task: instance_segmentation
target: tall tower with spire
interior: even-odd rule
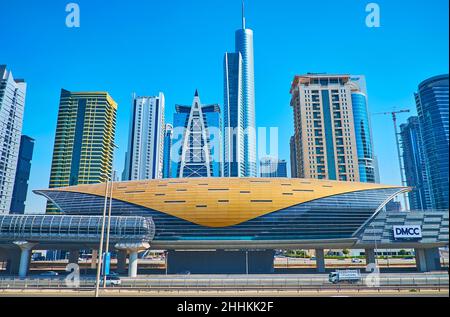
[[[224,62],[224,161],[224,174],[228,177],[257,177],[256,150],[255,104],[254,61],[253,38],[253,31],[246,27],[245,8],[244,0],[242,3],[242,28],[235,32],[235,53],[225,53]]]
[[[193,101],[191,106],[176,105],[176,112],[174,115],[174,131],[183,131],[180,142],[176,142],[174,151],[179,153],[181,157],[171,159],[177,162],[174,178],[214,177],[222,177],[222,172],[220,158],[222,154],[220,109],[218,104],[204,105],[201,104],[198,91],[196,89]]]

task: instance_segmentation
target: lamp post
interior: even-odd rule
[[[108,220],[106,234],[106,239],[105,264],[104,262],[105,268],[103,278],[103,288],[106,288],[107,274],[106,269],[106,265],[107,265],[106,261],[108,261],[108,266],[110,261],[109,248],[110,232],[111,218],[112,200],[113,192],[114,176],[114,172],[113,170],[110,185],[110,197],[109,201]]]
[[[115,175],[114,168],[112,168],[110,179],[110,197],[109,204],[108,217],[108,221],[106,233],[106,242],[105,263],[105,269],[106,267],[106,261],[108,261],[108,265],[109,267],[110,261],[109,248],[110,234],[111,216],[112,209],[113,191],[113,187]],[[107,274],[106,270],[104,273],[103,284],[103,288],[106,288]],[[117,149],[120,148],[115,144],[112,145]]]
[[[104,238],[105,224],[106,218],[107,198],[108,191],[109,185],[109,181],[107,181],[105,185],[105,197],[103,213],[102,221],[101,234],[100,240],[99,251],[98,256],[99,258],[97,266],[96,282],[95,297],[98,297],[99,295],[100,276],[102,264],[103,250]]]
[[[105,197],[103,213],[102,218],[102,222],[100,242],[99,249],[99,255],[98,253],[99,258],[96,277],[96,282],[95,297],[99,297],[100,277],[103,261],[103,249],[105,232],[106,214],[107,205],[108,197],[108,190],[110,185],[111,187],[111,196],[112,194],[112,186],[113,184],[111,179],[111,184],[107,176],[107,180],[105,186]],[[110,226],[109,228],[110,222],[110,218],[109,216],[107,235],[107,240],[109,244],[109,236]],[[106,277],[105,275],[104,284],[105,285],[106,283]],[[113,142],[113,146],[117,148],[117,147]],[[112,165],[112,171],[113,169],[113,163]],[[110,217],[110,213],[109,211],[109,215]],[[108,248],[108,244],[107,246],[107,250]]]

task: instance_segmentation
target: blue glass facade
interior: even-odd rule
[[[260,176],[263,178],[281,178],[288,177],[287,172],[287,162],[284,160],[280,160],[269,158],[262,158],[260,162]]]
[[[26,135],[22,135],[21,137],[17,167],[12,198],[10,212],[12,214],[24,214],[25,210],[25,202],[27,197],[28,185],[29,178],[31,169],[31,161],[33,156],[34,144],[35,140]]]
[[[156,226],[154,243],[164,241],[209,241],[213,240],[254,241],[327,239],[350,238],[356,234],[359,228],[391,198],[401,190],[397,188],[386,189],[366,190],[331,196],[296,205],[255,218],[237,225],[219,228],[206,227],[151,209],[118,200],[113,200],[112,207],[113,215],[151,216]],[[54,201],[65,212],[69,214],[81,214],[98,215],[102,213],[105,199],[99,196],[70,192],[44,190],[39,192]],[[255,209],[259,202],[255,202]]]
[[[244,120],[243,124],[245,133],[244,138],[245,177],[257,177],[256,154],[256,141],[255,118],[255,94],[254,71],[253,33],[252,29],[243,28],[236,31],[235,36],[236,52],[240,53],[242,57],[242,80],[243,100]]]
[[[244,129],[243,123],[244,121],[244,111],[242,103],[243,98],[242,81],[242,56],[238,53],[226,53],[224,59],[224,148],[224,176],[229,177],[239,177],[245,175],[244,148],[243,136],[242,133]]]
[[[170,178],[171,176],[171,149],[172,141],[173,129],[172,125],[168,124],[167,123],[165,130],[164,142],[163,161],[163,178]]]
[[[400,126],[403,149],[403,158],[406,180],[408,186],[412,187],[412,191],[408,195],[411,210],[424,210],[431,209],[432,207],[428,178],[424,157],[423,146],[418,117],[414,116],[409,118],[407,123]]]
[[[327,156],[328,179],[333,180],[337,180],[336,167],[335,154],[333,132],[333,122],[331,118],[330,99],[328,90],[322,90],[321,92],[323,107],[325,134]]]
[[[244,7],[242,13],[242,28],[235,32],[235,53],[226,53],[224,60],[224,106],[226,109],[224,113],[224,130],[239,128],[233,132],[238,134],[236,138],[232,137],[231,131],[225,132],[224,152],[225,172],[225,176],[230,177],[257,177],[257,171],[256,135],[255,118],[255,97],[254,64],[253,30],[246,28],[245,24]]]
[[[360,92],[352,92],[351,96],[352,100],[352,107],[354,123],[354,127],[357,151],[359,172],[361,182],[375,183],[375,170],[373,164],[373,159],[372,138],[368,112],[367,99],[366,95]]]
[[[433,77],[421,83],[418,91],[415,95],[416,99],[416,103],[424,149],[424,154],[431,191],[432,207],[435,209],[449,209],[449,108],[449,76],[447,74]]]

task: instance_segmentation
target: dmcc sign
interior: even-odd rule
[[[412,225],[410,226],[393,226],[394,234],[394,238],[397,239],[413,239],[422,238],[421,226],[416,225]]]

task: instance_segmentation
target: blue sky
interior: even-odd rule
[[[223,104],[223,79],[222,64],[224,51],[234,51],[234,31],[241,26],[240,0],[131,0],[127,1],[113,0],[41,0],[0,0],[0,64],[7,64],[16,78],[25,78],[28,84],[23,133],[35,138],[36,142],[30,182],[30,190],[48,186],[60,90],[107,90],[119,104],[116,139],[119,149],[116,153],[115,170],[122,171],[127,142],[131,94],[154,95],[162,90],[166,98],[166,121],[171,122],[175,103],[191,104],[195,88],[199,89],[202,102]],[[413,93],[421,81],[436,74],[448,73],[448,0],[417,1],[395,0],[373,1],[379,4],[381,11],[381,28],[368,28],[365,24],[365,5],[371,1],[349,0],[300,1],[296,0],[247,0],[247,27],[254,30],[255,59],[256,113],[257,127],[279,127],[280,157],[289,160],[289,138],[293,132],[293,116],[290,102],[289,88],[294,75],[310,72],[365,74],[367,80],[370,112],[374,113],[409,107],[415,113]],[[372,121],[375,149],[379,159],[382,183],[399,184],[400,180],[391,118],[387,116],[373,116]],[[68,2],[78,2],[81,12],[81,28],[67,28],[65,7]],[[27,212],[42,212],[45,205],[44,199],[29,192],[27,204]],[[407,119],[405,115],[400,117],[401,122]]]

